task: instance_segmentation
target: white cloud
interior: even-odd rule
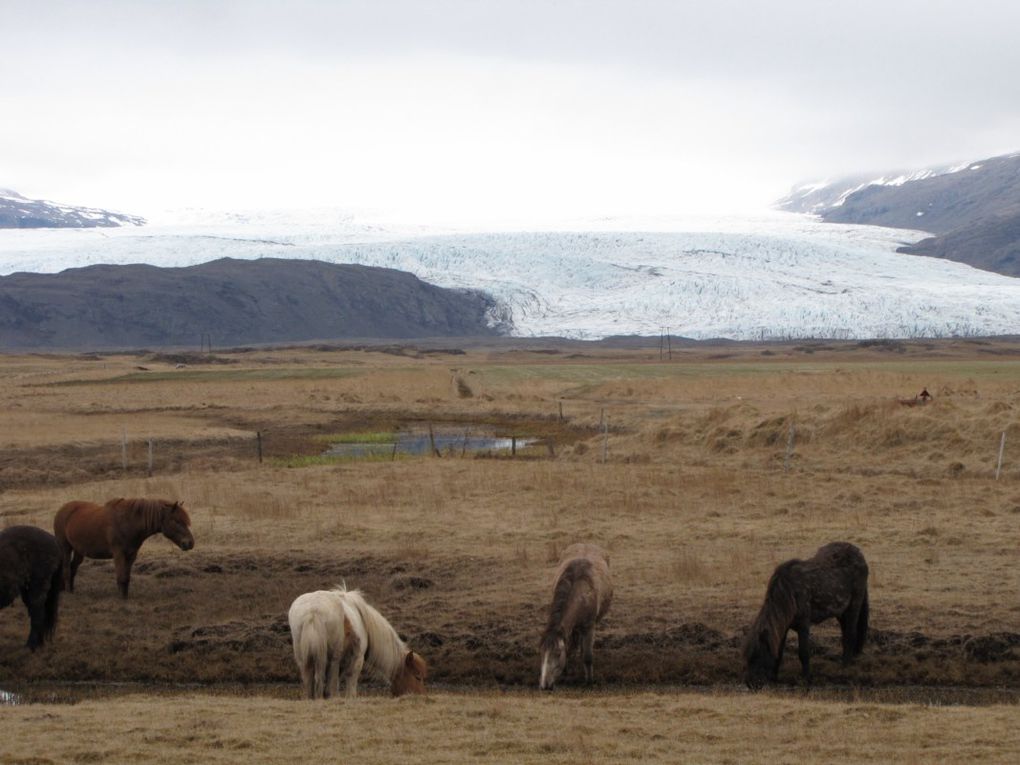
[[[861,2],[580,3],[435,2],[259,3],[82,3],[11,4],[0,40],[14,76],[0,95],[0,183],[33,195],[137,211],[192,204],[224,207],[338,205],[386,209],[420,219],[530,218],[612,213],[729,210],[763,206],[801,177],[972,158],[1011,149],[1020,124],[1019,52],[1011,37],[1020,23],[1020,8],[1007,3]]]

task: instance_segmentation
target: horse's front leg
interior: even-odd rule
[[[114,559],[118,589],[123,598],[127,599],[129,587],[131,569],[138,552],[136,550],[131,552],[118,552],[114,554]]]
[[[777,655],[775,660],[775,664],[773,668],[771,680],[775,683],[777,681],[782,660],[789,632],[789,630],[785,630],[780,639]]]
[[[581,635],[581,648],[584,667],[585,681],[590,684],[593,683],[593,662],[594,624]]]
[[[805,622],[797,626],[798,642],[798,653],[802,669],[802,674],[805,685],[811,686],[810,652],[809,623]]]

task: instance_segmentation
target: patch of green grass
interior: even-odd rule
[[[318,434],[313,437],[314,442],[329,444],[392,444],[397,438],[396,433],[389,431],[379,432],[358,432]]]
[[[263,381],[335,379],[363,374],[364,370],[360,369],[339,367],[326,367],[300,368],[288,367],[284,368],[231,369],[227,370],[174,370],[145,372],[141,371],[100,380],[68,380],[50,384],[56,386],[91,385],[128,383],[179,382]]]

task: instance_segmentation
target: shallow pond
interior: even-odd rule
[[[443,426],[433,428],[431,436],[427,429],[402,429],[395,432],[391,441],[374,441],[370,443],[332,443],[323,455],[360,458],[392,456],[398,454],[419,456],[431,454],[434,448],[444,455],[451,454],[459,455],[469,453],[500,452],[504,454],[536,443],[537,439],[508,436],[472,429]]]

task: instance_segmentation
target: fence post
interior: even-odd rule
[[[122,470],[127,471],[127,445],[126,428],[122,430]]]
[[[784,462],[784,472],[789,472],[790,463],[794,449],[795,439],[795,427],[792,422],[790,426],[788,440]]]
[[[605,464],[607,460],[608,444],[608,418],[605,418],[603,422],[603,438],[602,459],[602,463]]]
[[[428,428],[431,449],[434,456],[437,457],[442,457],[439,451],[436,447],[434,435],[433,426],[430,421]]]
[[[511,456],[516,456],[516,444],[517,442],[516,435],[511,435]]]
[[[561,399],[559,402],[559,410],[558,419],[561,423],[563,420],[563,403]]]
[[[999,448],[997,466],[995,476],[995,480],[999,480],[1003,460],[1004,452],[1004,448],[1006,437],[1006,433],[1004,430],[1001,435],[1000,446]]]
[[[153,473],[153,441],[150,437],[148,440],[148,464],[147,473],[148,477],[152,477]]]
[[[258,463],[261,464],[263,463],[263,443],[261,431],[257,431],[257,451]]]

